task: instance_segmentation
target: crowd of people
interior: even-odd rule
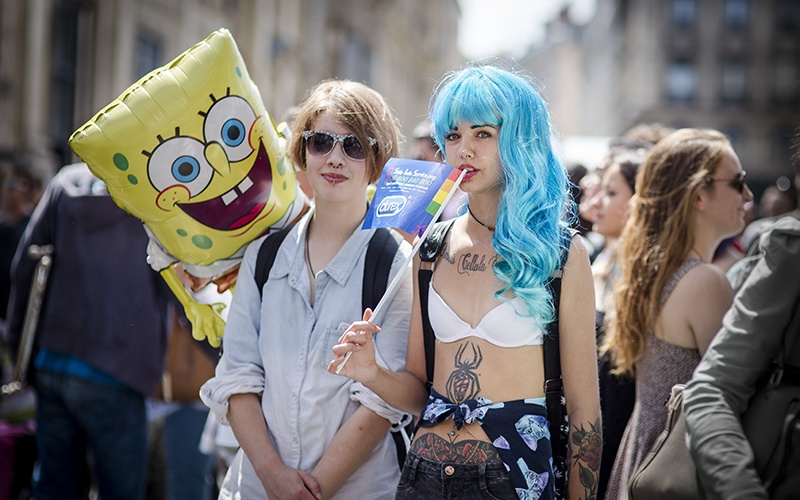
[[[795,187],[764,191],[765,219],[748,219],[755,201],[733,146],[719,130],[640,124],[614,140],[598,166],[565,166],[551,141],[553,129],[545,102],[528,75],[493,64],[469,64],[444,76],[430,99],[429,118],[414,129],[414,158],[448,163],[464,172],[458,196],[406,271],[414,237],[391,230],[390,276],[403,280],[388,304],[374,318],[362,301],[368,255],[377,230],[361,231],[370,192],[388,158],[399,156],[402,136],[391,106],[378,92],[353,81],[329,80],[312,87],[293,111],[286,156],[299,170],[314,207],[282,234],[264,281],[259,281],[260,249],[278,234],[255,239],[245,251],[228,311],[222,351],[198,347],[163,283],[145,262],[147,238],[138,220],[118,208],[84,164],[61,168],[38,200],[35,184],[4,168],[3,207],[23,188],[30,188],[21,210],[3,212],[0,223],[15,227],[14,260],[3,261],[3,357],[12,359],[19,345],[34,267],[27,248],[52,244],[59,252],[43,302],[31,379],[36,395],[36,468],[2,471],[0,498],[200,498],[241,499],[628,498],[628,485],[664,427],[672,386],[687,383],[687,420],[699,476],[709,498],[728,498],[733,486],[755,498],[768,498],[746,450],[730,458],[709,451],[747,446],[737,422],[753,386],[780,349],[799,304],[797,287],[782,291],[775,272],[798,284],[800,225]],[[200,446],[201,436],[214,442],[217,421],[233,429],[235,454],[215,456],[216,446]],[[746,363],[740,345],[750,341],[761,355],[740,382],[732,368]],[[399,439],[410,421],[415,427],[409,442]],[[482,260],[487,266],[463,267],[466,258]],[[731,433],[721,437],[712,421],[725,424]],[[751,263],[744,272],[735,264],[748,254]],[[0,451],[10,464],[16,456],[5,447]],[[749,340],[766,329],[769,340]],[[799,157],[794,184],[800,188]]]

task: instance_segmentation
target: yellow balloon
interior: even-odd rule
[[[227,29],[219,29],[169,63],[147,74],[72,134],[69,143],[72,149],[106,185],[110,194],[118,205],[144,222],[157,246],[148,249],[148,258],[183,304],[197,340],[206,337],[216,346],[225,326],[220,315],[222,304],[197,304],[171,269],[178,260],[195,277],[210,279],[230,271],[239,263],[246,245],[274,227],[281,228],[293,220],[306,208],[307,200],[297,186],[293,166],[284,156],[285,141],[264,106],[257,87],[251,79],[233,37]]]
[[[220,29],[167,64],[143,77],[73,134],[69,142],[73,150],[107,186],[110,194],[121,207],[143,221],[161,245],[178,260],[186,264],[204,266],[236,255],[243,247],[290,214],[297,196],[294,168],[283,156],[284,140],[264,107],[258,89],[251,80],[233,37],[227,29]]]

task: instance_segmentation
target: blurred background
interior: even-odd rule
[[[442,74],[467,60],[498,56],[512,61],[538,79],[557,128],[559,146],[566,161],[593,168],[605,152],[608,140],[640,122],[659,122],[668,127],[701,126],[717,128],[730,136],[756,195],[785,177],[791,180],[790,143],[800,108],[800,0],[181,0],[0,0],[0,160],[22,161],[47,179],[62,165],[76,161],[66,143],[71,133],[145,73],[166,63],[219,27],[230,28],[271,115],[279,122],[310,86],[325,78],[347,78],[365,82],[383,94],[399,114],[409,151],[413,128],[424,118],[431,90]]]

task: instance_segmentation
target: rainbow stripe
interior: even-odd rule
[[[426,209],[426,212],[432,216],[435,216],[438,211],[453,188],[461,172],[459,169],[452,169],[452,170],[440,188],[434,196],[431,202]]]

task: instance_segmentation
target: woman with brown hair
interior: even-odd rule
[[[288,149],[291,160],[305,171],[314,193],[315,206],[291,229],[280,244],[266,282],[259,288],[255,278],[259,251],[264,238],[255,241],[246,249],[226,326],[223,353],[214,376],[201,389],[201,398],[219,418],[228,420],[241,447],[223,482],[220,498],[273,499],[339,499],[382,500],[391,498],[400,475],[395,447],[388,429],[403,417],[355,381],[327,373],[332,348],[349,323],[361,316],[361,297],[367,250],[374,231],[360,229],[367,211],[367,186],[377,180],[386,161],[399,152],[399,132],[394,114],[380,94],[358,82],[332,80],[315,85],[299,108]],[[412,295],[410,277],[406,277],[380,316],[382,332],[375,342],[386,366],[398,371],[404,364]],[[393,255],[389,280],[402,271],[412,248],[402,241]]]
[[[614,288],[614,311],[600,352],[607,353],[618,374],[635,374],[637,399],[614,465],[606,498],[627,498],[628,479],[638,467],[664,426],[667,411],[664,405],[674,384],[687,382],[720,325],[722,317],[732,302],[732,291],[722,271],[710,263],[715,249],[723,239],[739,232],[744,224],[744,204],[752,198],[739,161],[726,137],[717,131],[701,129],[681,129],[667,136],[652,149],[638,173],[630,216],[621,235],[618,259],[621,274]]]

